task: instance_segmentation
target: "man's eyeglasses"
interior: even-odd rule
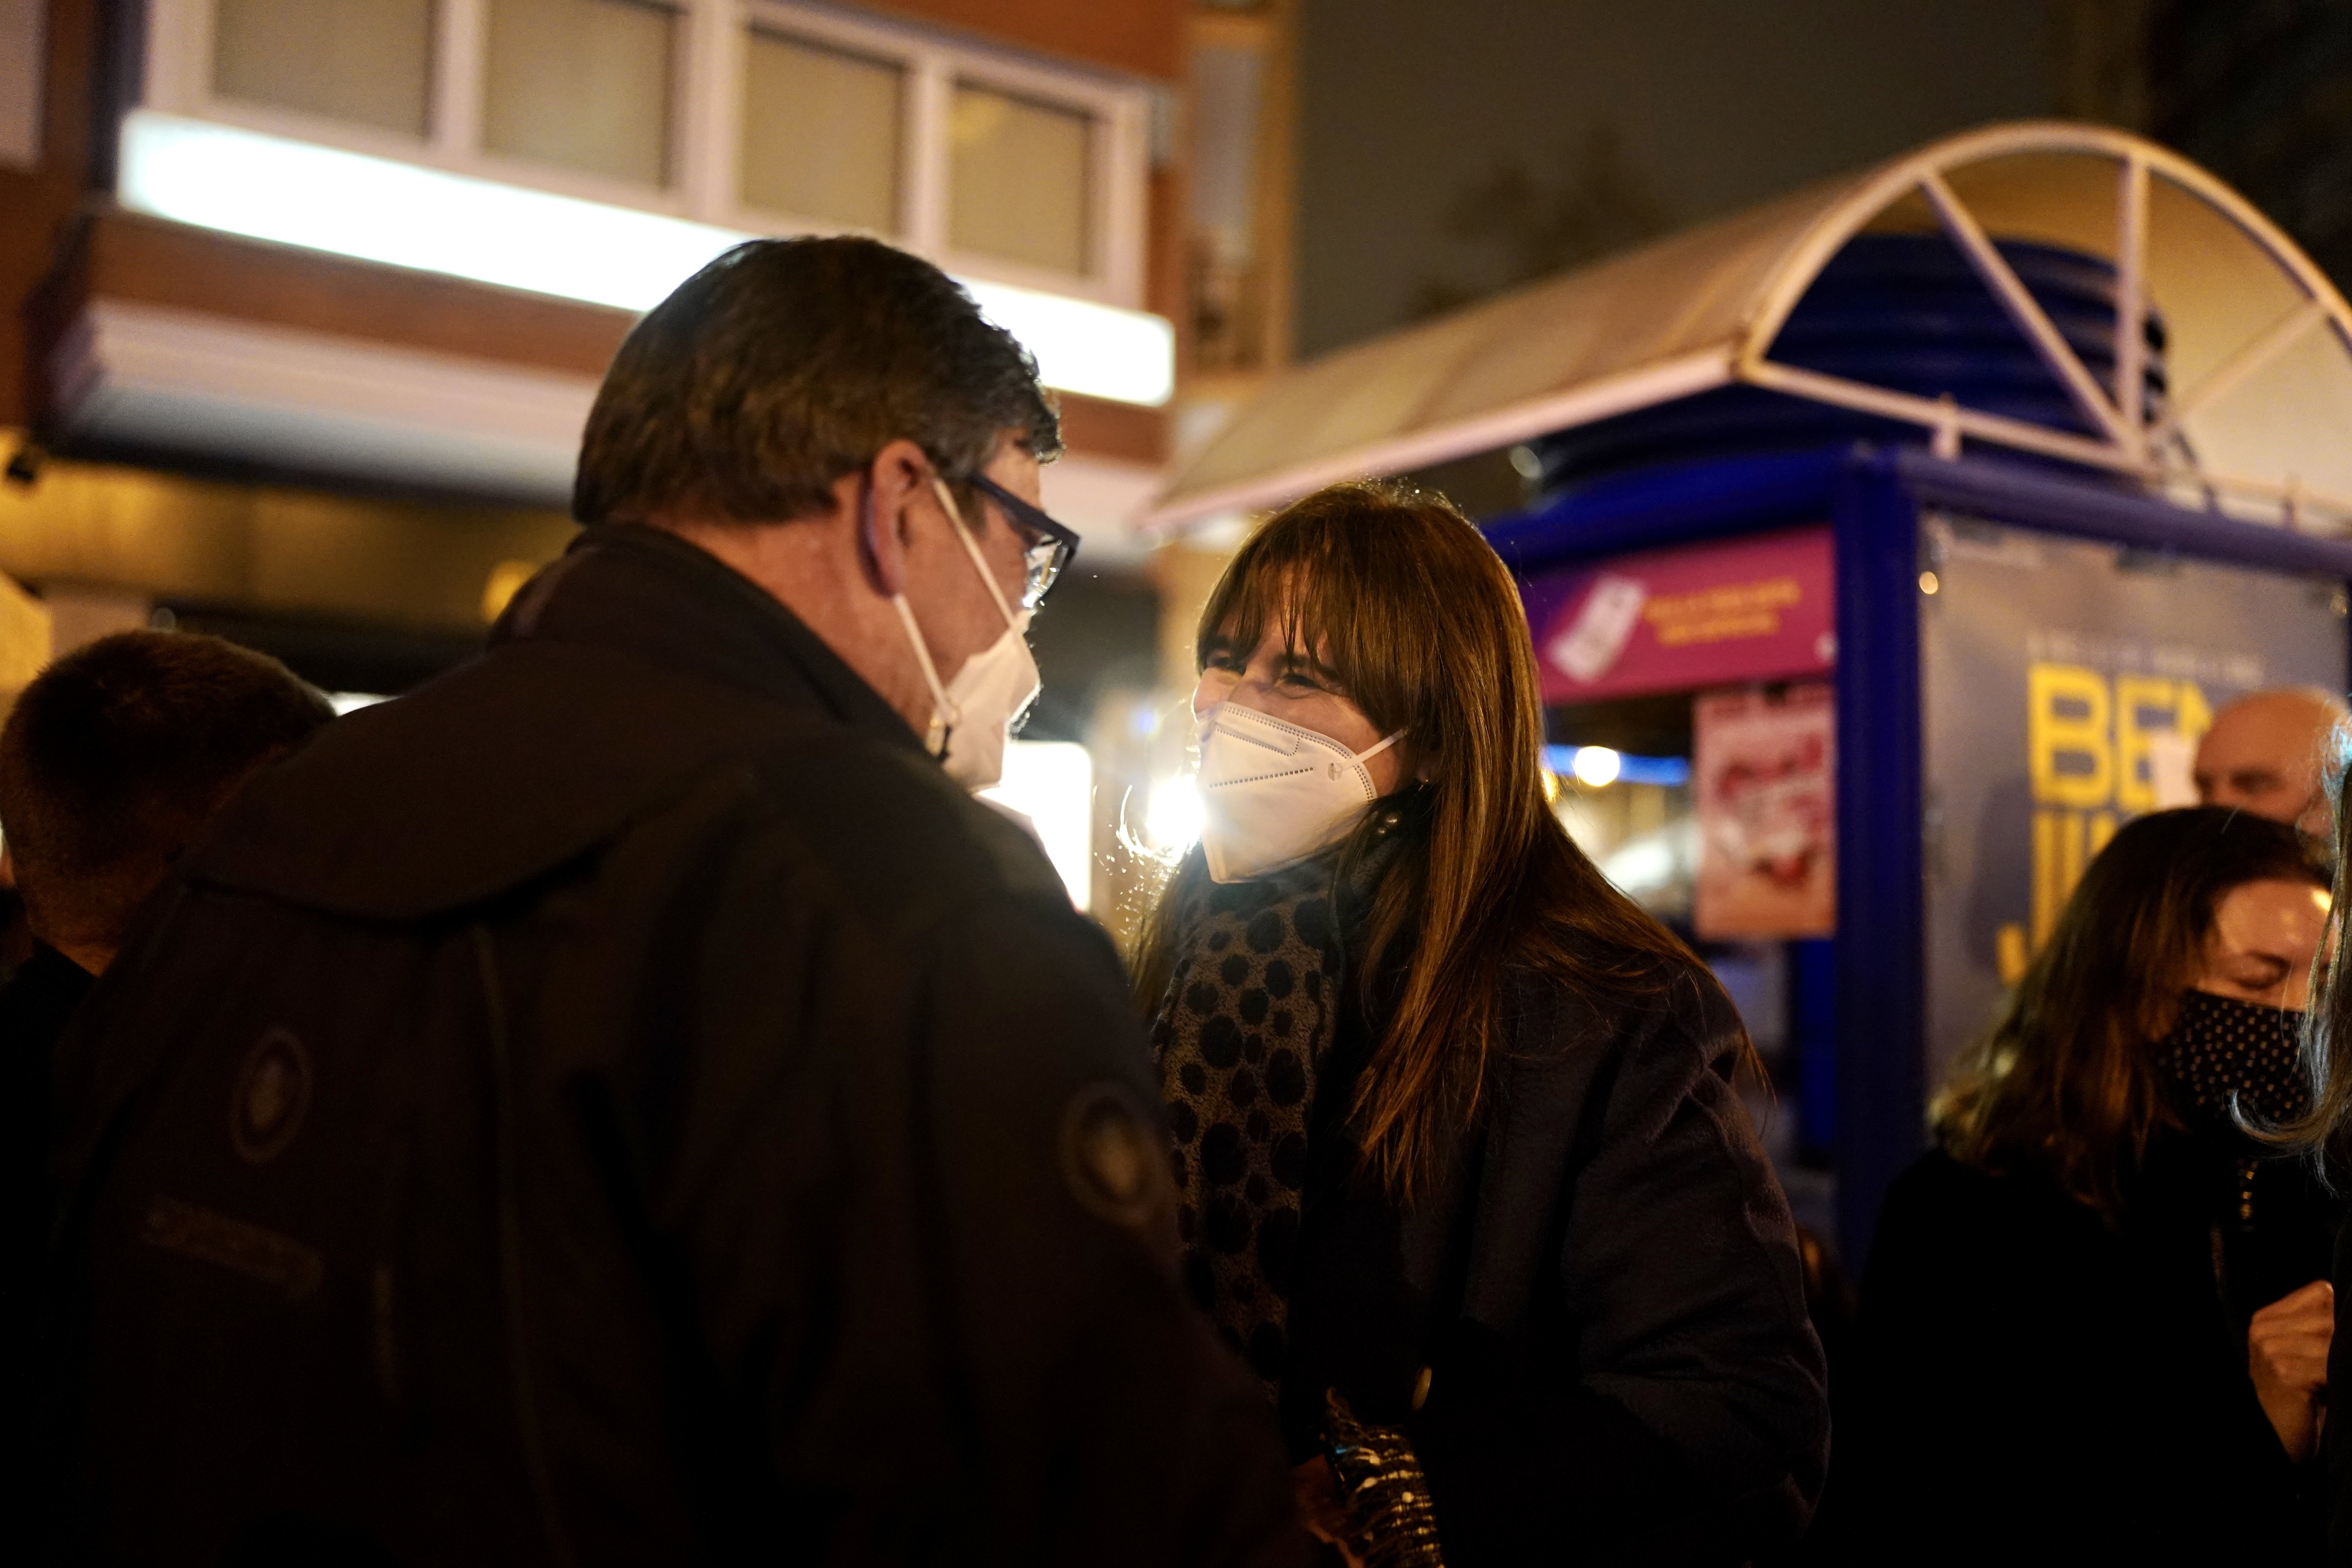
[[[1025,608],[1035,608],[1076,552],[1080,539],[1076,532],[983,475],[973,475],[968,482],[1002,507],[1017,532],[1025,533],[1031,541],[1026,548],[1026,574],[1022,601]]]

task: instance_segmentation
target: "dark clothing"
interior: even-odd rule
[[[1115,954],[1025,835],[950,784],[895,714],[790,613],[713,559],[666,534],[598,528],[518,597],[484,658],[403,700],[349,717],[247,792],[154,905],[67,1043],[63,1342],[61,1555],[207,1563],[236,1549],[504,1563],[763,1558],[798,1563],[1196,1563],[1283,1558],[1303,1549],[1264,1401],[1178,1293],[1169,1189],[1140,1040]]]
[[[39,1257],[47,1242],[48,1204],[46,1192],[52,1059],[58,1042],[96,980],[90,973],[45,942],[35,942],[30,957],[0,990],[0,1117],[5,1117],[5,1194],[9,1255],[25,1260]],[[17,1316],[25,1278],[21,1275],[8,1283],[12,1327],[24,1321]]]
[[[0,1359],[0,1427],[6,1434],[0,1453],[0,1498],[17,1517],[25,1502],[18,1490],[37,1464],[46,1440],[21,1417],[34,1397],[33,1367],[21,1350],[37,1334],[37,1261],[46,1250],[51,1205],[47,1165],[53,1055],[62,1034],[95,982],[92,975],[47,944],[37,941],[27,960],[0,990],[0,1207],[7,1230],[0,1247],[13,1262],[0,1278],[0,1345],[11,1347]]]
[[[2339,1418],[2323,1426],[2322,1457],[2326,1489],[2326,1562],[2342,1568],[2352,1564],[2352,1422]],[[2328,1383],[2331,1389],[2352,1387],[2352,1215],[2337,1234],[2331,1274],[2335,1291],[2335,1329],[2329,1352]]]
[[[2294,1466],[2262,1412],[2248,1373],[2247,1320],[2254,1310],[2323,1276],[2341,1209],[2296,1162],[2173,1131],[2154,1141],[2114,1226],[2041,1178],[1989,1175],[1935,1152],[1891,1186],[1862,1290],[1850,1449],[1842,1449],[1838,1486],[1853,1562],[2167,1561],[2257,1563],[2317,1561],[2320,1521],[2315,1468]]]
[[[1352,984],[1342,988],[1336,1035],[1317,1067],[1279,1398],[1294,1459],[1318,1450],[1328,1389],[1337,1389],[1364,1421],[1404,1430],[1425,1468],[1448,1568],[1545,1563],[1736,1563],[1801,1531],[1822,1480],[1828,1436],[1821,1352],[1807,1318],[1790,1214],[1730,1082],[1745,1036],[1729,1001],[1696,964],[1659,965],[1659,990],[1645,1001],[1603,1000],[1526,975],[1514,981],[1508,1038],[1496,1050],[1482,1124],[1460,1141],[1445,1182],[1402,1210],[1367,1174],[1346,1113],[1373,1041]],[[1425,1365],[1430,1384],[1418,1411],[1412,1394]]]

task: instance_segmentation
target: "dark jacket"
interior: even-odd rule
[[[36,941],[30,955],[0,990],[0,1210],[7,1230],[0,1248],[13,1263],[0,1274],[0,1344],[9,1347],[0,1363],[0,1478],[24,1478],[34,1472],[46,1445],[43,1435],[17,1417],[37,1397],[36,1367],[21,1350],[38,1333],[38,1260],[46,1247],[51,1205],[47,1163],[53,1058],[57,1045],[94,982],[90,973],[46,943]],[[20,1515],[19,1480],[0,1479],[0,1510]]]
[[[1841,1449],[1838,1488],[1853,1562],[2152,1561],[2279,1563],[2317,1561],[2319,1516],[2314,1468],[2293,1466],[2261,1410],[2248,1372],[2247,1324],[2252,1311],[2325,1274],[2340,1207],[2293,1161],[2273,1157],[2247,1165],[2251,1153],[2176,1131],[2155,1139],[2113,1225],[2039,1177],[1988,1175],[1937,1152],[1923,1159],[1890,1188],[1861,1295],[1851,1449]]]
[[[1354,1075],[1370,1051],[1370,1030],[1349,1005],[1318,1075],[1280,1404],[1295,1457],[1314,1450],[1325,1390],[1336,1386],[1365,1420],[1404,1427],[1425,1468],[1448,1568],[1541,1563],[1735,1563],[1799,1533],[1822,1483],[1829,1436],[1821,1350],[1808,1320],[1789,1210],[1730,1081],[1745,1037],[1734,1008],[1702,968],[1668,966],[1648,1001],[1604,1001],[1525,975],[1513,984],[1509,1037],[1496,1056],[1482,1124],[1461,1142],[1451,1181],[1401,1211],[1367,1178],[1345,1122]],[[1412,1394],[1424,1364],[1430,1384],[1418,1412]]]
[[[520,596],[485,658],[407,698],[345,719],[247,792],[156,903],[67,1042],[58,1334],[59,1555],[204,1563],[231,1555],[480,1562],[1219,1563],[1299,1550],[1277,1440],[1256,1393],[1178,1295],[1170,1192],[1139,1036],[1114,952],[1024,833],[950,784],[881,700],[772,599],[699,551],[650,530],[598,529]]]

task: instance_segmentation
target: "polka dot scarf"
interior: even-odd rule
[[[1327,858],[1260,880],[1213,887],[1190,926],[1150,1035],[1174,1137],[1185,1281],[1228,1343],[1246,1359],[1274,1394],[1285,1363],[1287,1296],[1307,1161],[1307,1133],[1316,1068],[1331,1036],[1342,964]]]
[[[2310,1080],[2299,1049],[2304,1014],[2194,990],[2183,993],[2172,1030],[2155,1047],[2157,1061],[2174,1087],[2182,1109],[2220,1128],[2235,1129],[2233,1111],[2257,1125],[2278,1125],[2305,1112],[2310,1103]]]

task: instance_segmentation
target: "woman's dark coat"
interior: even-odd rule
[[[2338,1208],[2292,1160],[2244,1161],[2251,1152],[2172,1131],[2154,1142],[2114,1225],[2039,1177],[1989,1175],[1936,1152],[1917,1163],[1891,1187],[1863,1289],[1852,1406],[1843,1394],[1837,1507],[1853,1562],[2167,1561],[2260,1563],[2320,1560],[2315,1468],[2292,1464],[2259,1407],[2248,1370],[2247,1320],[2255,1310],[2326,1274]]]
[[[1746,1039],[1734,1008],[1705,970],[1689,962],[1659,965],[1657,990],[1643,1001],[1606,1001],[1528,976],[1513,984],[1510,1037],[1488,1077],[1485,1115],[1462,1142],[1449,1183],[1400,1212],[1364,1175],[1343,1115],[1370,1035],[1350,1007],[1319,1071],[1281,1404],[1295,1458],[1316,1452],[1326,1388],[1337,1387],[1366,1420],[1404,1426],[1425,1465],[1448,1568],[1528,1563],[1739,1563],[1801,1532],[1822,1482],[1828,1435],[1822,1353],[1807,1316],[1790,1212],[1730,1080]],[[1415,1412],[1412,1394],[1424,1364],[1431,1373],[1426,1402]]]

